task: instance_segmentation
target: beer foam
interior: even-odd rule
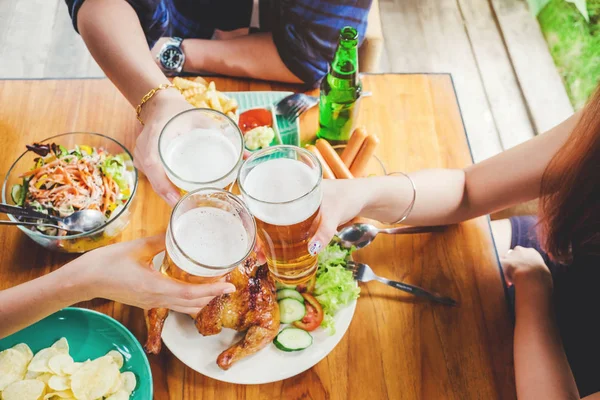
[[[174,180],[180,179],[195,182],[208,182],[221,178],[231,171],[238,161],[239,153],[232,142],[221,131],[214,129],[203,129],[197,128],[173,138],[165,151],[165,161],[175,175]],[[177,186],[181,186],[174,182]]]
[[[188,257],[204,265],[218,267],[231,265],[241,261],[248,251],[249,241],[248,235],[241,220],[230,212],[215,207],[203,207],[189,210],[182,214],[175,222],[173,229],[176,242]],[[177,266],[191,274],[203,276],[215,275],[214,270],[202,268],[186,259],[173,245],[172,240],[167,240],[167,251]]]
[[[261,202],[251,199],[245,199],[250,210],[255,217],[267,223],[283,226],[296,224],[307,219],[316,212],[321,202],[321,192],[320,188],[305,196],[313,189],[319,178],[318,171],[297,160],[282,158],[277,158],[257,165],[249,172],[243,184],[246,193]],[[267,204],[262,202],[279,203],[285,204]],[[297,201],[284,203],[297,199]]]

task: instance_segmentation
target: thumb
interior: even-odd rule
[[[328,245],[336,233],[338,228],[331,222],[322,220],[322,221],[317,231],[311,240],[308,245],[308,250],[309,254],[313,255],[317,255],[324,247]]]

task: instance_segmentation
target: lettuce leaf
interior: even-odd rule
[[[125,161],[121,155],[114,155],[106,157],[101,163],[100,168],[103,174],[112,178],[117,184],[122,194],[125,193],[124,198],[125,199],[129,197],[130,193],[129,183],[126,177],[126,165]]]
[[[333,320],[333,315],[340,309],[359,297],[360,289],[356,284],[351,271],[345,269],[346,259],[349,257],[353,250],[342,249],[338,244],[331,244],[319,254],[319,264],[317,273],[314,293],[316,298],[323,308],[325,316],[321,326],[330,334],[335,334],[335,326]]]

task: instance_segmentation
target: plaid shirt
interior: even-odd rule
[[[368,14],[372,0],[260,0],[259,11],[260,31],[272,32],[275,45],[281,58],[290,71],[310,86],[316,86],[327,73],[329,64],[333,58],[337,44],[340,30],[347,25],[355,27],[359,33],[359,39],[362,43],[366,31]],[[216,30],[227,31],[249,27],[253,4],[253,0],[126,0],[135,10],[140,20],[150,48],[161,36],[176,36],[184,38],[210,39]],[[77,12],[85,0],[65,0],[75,28],[77,30]]]

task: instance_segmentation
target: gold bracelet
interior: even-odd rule
[[[175,84],[169,83],[164,83],[155,88],[151,90],[145,95],[142,98],[140,103],[136,108],[136,114],[138,121],[142,124],[140,125],[144,126],[144,122],[141,118],[141,113],[143,105],[151,99],[158,91],[170,88],[176,88]]]
[[[393,225],[398,224],[400,223],[407,219],[410,214],[411,213],[416,201],[416,187],[414,183],[414,182],[410,176],[402,172],[393,172],[386,175],[391,176],[396,174],[400,174],[404,176],[409,180],[413,190],[413,195],[411,203],[409,205],[405,211],[398,220],[397,220],[389,225]]]

